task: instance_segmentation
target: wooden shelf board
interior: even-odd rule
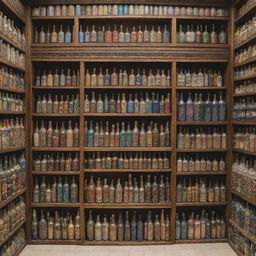
[[[117,173],[124,173],[133,172],[137,173],[141,172],[150,173],[155,173],[170,172],[173,170],[169,169],[84,169],[84,172],[87,173]]]
[[[236,83],[236,81],[241,81],[255,79],[256,78],[256,74],[254,75],[252,75],[239,78],[235,78],[233,79]]]
[[[226,90],[227,88],[223,86],[224,87],[207,87],[199,86],[201,87],[195,86],[191,87],[193,86],[178,87],[177,85],[176,90]]]
[[[26,192],[26,188],[25,188],[21,190],[11,196],[6,200],[2,201],[0,204],[0,209],[1,209],[7,205],[15,199]]]
[[[185,48],[189,47],[208,48],[230,48],[230,45],[228,44],[219,44],[203,43],[177,43],[175,44],[171,44],[171,46],[178,47],[187,47]]]
[[[227,243],[228,240],[226,239],[197,239],[199,240],[195,239],[191,239],[193,240],[176,240],[175,243],[178,244],[187,244],[194,243],[192,244],[197,243]]]
[[[170,147],[155,147],[149,148],[145,147],[84,147],[84,151],[103,151],[101,152],[107,151],[105,152],[114,151],[126,151],[124,152],[131,151],[138,151],[149,152],[151,151],[156,152],[160,151],[162,152],[169,151],[167,152],[172,151],[172,148]]]
[[[233,97],[239,97],[248,96],[252,96],[256,95],[256,91],[254,92],[249,92],[245,93],[233,94]]]
[[[254,244],[256,244],[256,238],[246,232],[246,230],[245,230],[236,223],[231,219],[229,219],[229,223],[237,230],[245,237],[249,240]]]
[[[182,203],[176,203],[176,206],[179,207],[186,207],[201,206],[201,207],[208,206],[225,206],[229,203],[225,202],[209,202],[205,203],[197,202],[186,202]]]
[[[21,94],[25,94],[25,91],[17,89],[5,87],[0,87],[0,90],[8,92],[18,93]]]
[[[256,33],[250,36],[250,37],[243,41],[235,45],[234,46],[234,50],[238,50],[237,49],[242,47],[246,45],[252,41],[256,39]]]
[[[37,90],[80,90],[80,87],[66,86],[32,86],[32,89]]]
[[[112,89],[119,90],[131,90],[135,89],[142,90],[172,90],[172,87],[164,86],[84,86],[85,91],[86,90],[93,89],[105,89],[114,90]]]
[[[232,121],[232,124],[235,125],[256,125],[256,121]]]
[[[252,3],[254,4],[250,4],[250,5],[247,9],[247,10],[242,13],[242,14],[235,18],[235,23],[241,22],[245,20],[246,18],[248,21],[249,17],[250,17],[255,14],[256,3]]]
[[[227,125],[228,122],[224,121],[225,122],[219,121],[216,122],[212,121],[208,122],[202,121],[191,121],[193,122],[186,121],[182,122],[184,121],[177,121],[177,123],[176,121],[177,125],[205,125],[209,126],[208,125],[212,126],[219,125]]]
[[[6,149],[0,149],[0,154],[9,153],[17,151],[25,150],[27,148],[25,147],[14,147],[16,148]]]
[[[121,241],[123,242],[115,241],[89,241],[87,240],[82,244],[87,245],[100,245],[109,246],[113,245],[122,246],[145,245],[168,245],[172,244],[172,241],[140,241],[142,242],[136,241]]]
[[[0,32],[0,39],[2,39],[11,45],[15,48],[19,50],[20,52],[25,53],[26,53],[25,49],[24,49],[20,47],[14,42],[7,37],[7,36]]]
[[[24,115],[27,113],[23,111],[0,111],[0,114],[3,115]]]
[[[160,209],[165,208],[163,209],[168,209],[172,207],[172,203],[171,202],[169,203],[96,203],[92,204],[86,203],[84,204],[84,208],[91,209]]]
[[[26,223],[26,219],[23,220],[15,226],[15,228],[10,232],[9,232],[7,236],[5,236],[4,240],[0,241],[0,247],[6,243],[10,238],[12,238],[13,235]]]
[[[231,189],[231,193],[239,197],[253,205],[256,206],[256,200],[254,200],[250,198],[249,198],[246,196],[235,190]]]
[[[78,171],[32,171],[32,175],[78,175],[81,173]]]
[[[44,113],[46,114],[33,113],[32,116],[37,117],[79,117],[80,115],[81,114],[73,113]]]
[[[93,116],[98,117],[98,116],[102,117],[106,116],[121,117],[153,117],[169,117],[173,115],[170,113],[84,113],[84,116]]]
[[[177,149],[176,152],[182,152],[180,153],[185,152],[183,153],[189,152],[187,153],[192,152],[227,152],[227,149]]]
[[[41,245],[43,244],[48,245],[46,244],[61,245],[79,245],[81,244],[81,240],[33,240],[29,241],[29,244],[37,245]]]
[[[225,172],[215,171],[217,172],[177,172],[176,175],[179,176],[189,176],[204,175],[227,175],[227,173]]]
[[[25,242],[15,253],[13,256],[19,256],[20,254],[27,244]]]
[[[79,151],[79,148],[77,147],[32,147],[32,151],[65,151],[70,152],[75,151]]]
[[[7,61],[0,57],[0,63],[5,65],[14,69],[16,69],[20,71],[25,72],[25,69],[13,63]]]
[[[236,149],[234,147],[233,151],[236,152],[249,155],[256,156],[256,151],[250,151],[248,150]]]
[[[36,208],[48,208],[53,207],[57,208],[62,207],[71,208],[75,208],[80,207],[80,204],[78,203],[31,203],[31,207]]]

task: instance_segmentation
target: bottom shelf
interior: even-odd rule
[[[199,240],[195,239],[191,239],[193,240],[176,240],[175,243],[178,244],[182,244],[197,243],[227,243],[228,240],[226,239],[197,239]]]
[[[172,241],[140,241],[142,242],[136,241],[121,241],[123,242],[117,241],[86,241],[85,240],[84,245],[96,245],[100,246],[115,245],[123,246],[136,245],[168,245],[173,244]]]
[[[38,245],[42,244],[42,245],[46,244],[45,245],[49,244],[60,245],[81,245],[81,240],[31,240],[29,243],[29,244]]]
[[[25,242],[15,253],[13,256],[18,256],[20,254],[27,244]]]

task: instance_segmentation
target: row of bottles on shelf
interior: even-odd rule
[[[226,165],[223,156],[216,158],[216,155],[215,157],[211,157],[202,155],[200,160],[197,153],[195,157],[190,156],[184,154],[182,158],[182,155],[179,155],[177,161],[177,172],[225,172],[225,169]]]
[[[240,193],[246,197],[252,200],[256,201],[256,160],[253,160],[249,158],[236,156],[235,159],[234,163],[232,164],[231,181],[231,188],[236,191]]]
[[[66,113],[80,113],[80,101],[79,96],[78,94],[74,95],[75,94],[69,95],[71,94],[65,95],[59,95],[55,94],[53,99],[52,95],[48,93],[48,97],[44,94],[38,96],[35,105],[36,105],[35,110],[36,113],[40,113],[44,114],[49,113],[57,113],[61,114]]]
[[[255,238],[256,234],[255,225],[256,227],[256,210],[253,206],[248,204],[241,200],[233,199],[231,205],[231,219],[234,223],[238,225],[250,236]]]
[[[238,8],[238,14],[239,16],[244,14],[244,13],[248,11],[248,9],[250,9],[255,2],[253,1],[255,0],[248,0],[244,1],[242,5]]]
[[[245,22],[238,26],[234,35],[234,43],[237,44],[238,44],[243,42],[252,36],[256,33],[256,25],[255,27],[256,20],[256,16],[253,16],[253,17]]]
[[[180,214],[177,214],[176,219],[176,240],[192,240],[215,239],[226,239],[226,224],[223,215],[220,216],[213,211],[208,213],[205,209],[199,214],[195,214],[195,212],[191,212],[188,216],[184,213]]]
[[[200,178],[200,180],[197,178],[192,181],[191,176],[190,178],[186,178],[180,179],[177,186],[177,190],[176,201],[177,203],[194,202],[206,203],[209,202],[226,202],[226,188],[223,182],[223,180],[218,179],[220,178],[206,180],[205,178]]]
[[[78,153],[73,154],[69,153],[58,153],[54,155],[52,153],[50,154],[40,154],[35,157],[34,156],[33,165],[33,171],[43,171],[41,172],[47,171],[51,172],[56,170],[56,174],[58,171],[65,171],[67,172],[72,171],[76,172],[80,170],[79,163],[79,158]]]
[[[55,211],[54,213],[47,211],[46,215],[44,210],[38,211],[40,210],[33,209],[32,220],[32,239],[35,240],[81,240],[80,221],[80,215],[78,210],[76,215],[71,212]]]
[[[247,150],[250,151],[254,152],[256,149],[256,131],[255,127],[247,127],[245,128],[239,128],[234,130],[233,145],[235,149]]]
[[[26,187],[26,161],[24,157],[24,154],[19,155],[13,154],[6,154],[2,157],[0,157],[0,202],[7,200],[9,198]]]
[[[106,93],[103,101],[100,93],[98,96],[96,101],[95,92],[92,92],[91,97],[87,94],[85,95],[84,106],[84,112],[87,113],[170,113],[171,104],[170,101],[170,95],[169,93],[165,95],[152,92],[150,98],[148,93],[144,96],[142,92],[138,100],[138,94],[136,93],[134,94],[130,93],[127,101],[126,93],[122,93],[122,97],[118,92],[117,97],[112,93],[111,99]]]
[[[34,35],[34,43],[72,43],[72,32],[73,34],[72,27],[70,30],[70,26],[64,27],[66,26],[61,25],[56,28],[56,25],[52,25],[50,29],[50,26],[48,26],[47,29],[43,27],[42,25],[39,33],[37,28],[35,28]]]
[[[21,248],[21,247],[25,245],[26,241],[25,234],[25,230],[22,228],[21,228],[4,244],[0,248],[0,255],[4,255],[2,256],[9,255],[15,255]]]
[[[24,111],[25,109],[24,102],[19,95],[11,93],[1,93],[0,91],[0,111],[17,111],[15,112]]]
[[[219,29],[217,33],[214,24],[212,24],[211,32],[208,31],[208,27],[209,26],[205,25],[203,30],[203,25],[197,25],[195,30],[193,25],[186,25],[185,29],[183,25],[179,25],[179,30],[177,31],[177,35],[176,37],[177,43],[197,43],[218,44],[226,44],[227,42],[227,35],[224,29],[224,27],[222,24],[220,30]]]
[[[234,65],[239,64],[252,58],[256,56],[256,44],[252,45],[250,45],[246,48],[240,50],[236,52],[235,58],[234,61]]]
[[[190,69],[188,69],[183,72],[182,68],[178,70],[177,75],[177,86],[180,87],[186,86],[187,87],[197,87],[195,86],[202,87],[222,87],[223,85],[223,76],[221,72],[222,71],[219,71],[208,69],[208,72],[206,68],[202,69],[201,68],[197,70],[193,68],[191,73]]]
[[[68,120],[68,127],[66,130],[65,126],[65,122],[61,122],[61,126],[59,122],[55,122],[55,128],[53,128],[53,126],[52,121],[48,121],[48,127],[49,128],[45,127],[44,121],[41,121],[41,125],[40,130],[38,126],[38,121],[37,120],[33,135],[34,141],[34,147],[79,147],[79,139],[80,141],[78,123],[72,124],[72,120]]]
[[[244,79],[248,77],[253,76],[256,74],[256,66],[255,64],[251,64],[251,65],[244,66],[239,68],[236,68],[234,72],[234,78],[236,79],[240,79],[238,78],[242,79],[242,78]]]
[[[169,122],[166,122],[166,125],[162,124],[161,125],[152,122],[148,123],[140,123],[140,128],[138,122],[139,121],[135,121],[131,124],[126,122],[118,123],[119,122],[110,124],[109,121],[99,123],[91,121],[89,126],[87,125],[87,121],[85,121],[85,145],[88,147],[170,147],[170,137]],[[147,130],[145,130],[145,126],[147,126]]]
[[[80,85],[80,74],[79,70],[73,70],[72,73],[70,69],[63,70],[62,68],[60,73],[58,69],[56,69],[54,74],[53,74],[51,69],[46,72],[44,69],[42,73],[40,72],[37,73],[35,82],[35,86],[47,86],[51,87],[56,86],[66,86],[79,87]]]
[[[233,120],[242,121],[255,121],[256,119],[256,109],[255,98],[253,97],[246,97],[248,98],[238,99],[240,100],[235,100],[233,108]]]
[[[97,215],[95,219],[90,210],[89,217],[86,224],[86,236],[87,240],[92,241],[120,241],[118,242],[127,241],[170,241],[170,224],[169,215],[162,210],[160,214],[160,219],[158,214],[154,214],[154,221],[152,218],[152,213],[153,212],[149,211],[145,214],[139,214],[137,218],[136,211],[133,211],[132,218],[127,210],[124,218],[124,213],[119,213],[117,221],[115,214],[109,215],[110,222],[107,221],[107,216],[101,217],[103,216]]]
[[[155,175],[152,183],[151,175],[147,175],[147,178],[140,175],[140,183],[139,185],[137,179],[138,178],[134,177],[134,182],[132,182],[132,175],[129,173],[128,182],[126,178],[124,181],[119,178],[117,180],[111,179],[110,185],[107,178],[104,178],[104,181],[91,175],[90,181],[85,180],[85,201],[90,204],[91,203],[156,203],[165,203],[170,202],[170,188],[169,179],[167,176],[165,182],[163,175],[160,176],[160,180],[157,181],[157,177]],[[95,185],[94,179],[97,180]]]
[[[16,119],[12,118],[13,119],[4,119],[0,120],[0,149],[10,149],[12,148],[25,146],[25,135],[24,120],[25,119],[16,117]]]
[[[18,224],[22,222],[25,218],[25,205],[24,198],[22,197],[18,197],[20,198],[16,199],[9,204],[4,208],[3,207],[0,211],[0,231],[1,229],[0,236],[0,242],[4,240],[9,234],[11,232],[15,229]]]
[[[167,28],[167,24],[163,27],[158,25],[156,29],[154,25],[148,29],[146,24],[143,29],[141,25],[137,26],[139,27],[133,26],[131,30],[131,28],[125,25],[121,25],[118,31],[117,26],[115,23],[114,27],[108,26],[105,30],[105,26],[98,26],[92,25],[92,27],[86,26],[85,30],[82,25],[80,25],[79,36],[79,43],[121,43],[170,43],[170,33]]]
[[[224,129],[212,128],[203,129],[201,128],[194,129],[190,128],[186,128],[182,129],[180,126],[179,131],[177,137],[177,148],[180,149],[214,149],[225,150],[227,147],[227,135]]]
[[[255,81],[251,80],[247,80],[242,83],[237,85],[235,85],[234,92],[234,93],[239,95],[245,93],[256,93],[256,85]]]
[[[33,194],[32,202],[35,203],[78,203],[79,194],[78,189],[78,185],[75,176],[70,177],[66,176],[65,175],[64,182],[62,176],[58,176],[58,183],[55,175],[52,180],[51,177],[47,176],[47,180],[45,176],[43,176],[39,185],[38,181],[38,177],[36,177],[34,181]]]
[[[11,45],[7,43],[6,44],[4,40],[0,39],[0,57],[6,61],[14,64],[22,68],[26,67],[25,66],[25,57],[24,53],[22,53],[18,50],[11,46]]]
[[[117,4],[113,5],[108,4],[102,5],[98,5],[53,5],[33,7],[32,12],[32,17],[43,16],[82,16],[80,15],[89,16],[93,16],[128,15],[135,15],[139,16],[148,15],[179,16],[191,16],[200,17],[204,16],[209,17],[224,17],[228,16],[228,9],[220,7],[219,8],[213,7],[199,7],[183,6],[161,5],[148,5],[144,4],[136,5],[132,4],[126,5]]]
[[[141,153],[135,152],[136,153],[129,152],[128,157],[126,153],[118,153],[114,152],[112,153],[98,152],[95,156],[95,151],[94,153],[89,154],[88,158],[85,158],[84,163],[84,167],[87,169],[170,169],[170,159],[167,155],[166,152],[157,154],[153,152],[154,153],[145,153],[139,152]]]
[[[7,38],[15,43],[19,47],[25,49],[26,43],[26,39],[25,34],[21,31],[22,30],[14,25],[14,21],[2,13],[4,12],[0,12],[0,33],[4,34]]]
[[[256,252],[256,245],[249,240],[236,229],[234,227],[230,226],[229,225],[228,234],[230,243],[241,255],[246,256],[255,256]]]
[[[85,80],[85,85],[88,86],[171,86],[170,69],[166,72],[163,68],[161,71],[161,74],[158,68],[155,73],[152,69],[147,70],[147,73],[145,68],[143,68],[141,73],[139,68],[135,75],[134,69],[128,70],[128,74],[126,69],[120,69],[118,74],[115,67],[110,75],[109,73],[109,69],[105,69],[104,74],[101,67],[98,72],[94,67],[91,74],[89,70],[86,71]]]
[[[213,98],[211,99],[210,93],[206,94],[198,93],[192,94],[190,91],[187,96],[187,100],[185,102],[184,99],[183,93],[179,93],[179,99],[177,103],[177,112],[178,118],[177,116],[178,121],[208,121],[206,122],[215,121],[226,121],[226,103],[223,99],[222,93],[219,94],[219,100],[217,100],[217,94],[215,93],[213,94]]]
[[[25,87],[25,84],[24,75],[22,72],[13,70],[13,69],[6,67],[8,66],[1,65],[0,68],[0,87],[5,88],[16,89],[24,91]]]

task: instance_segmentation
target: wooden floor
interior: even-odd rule
[[[69,245],[65,246],[59,245],[31,245],[27,246],[19,256],[237,256],[227,243],[212,243],[210,244],[188,244],[161,246],[77,246]]]

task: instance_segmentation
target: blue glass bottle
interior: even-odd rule
[[[124,10],[123,5],[118,5],[118,15],[123,15],[124,14]]]
[[[137,223],[137,241],[143,241],[143,237],[144,231],[143,232],[144,227],[143,224],[142,217],[143,216],[139,215],[139,219]]]
[[[216,98],[216,94],[214,94],[214,97],[212,103],[212,121],[220,121],[218,120],[219,116],[219,109],[218,102]]]
[[[93,121],[90,122],[90,127],[87,133],[87,146],[89,147],[93,147],[94,145],[94,132],[93,125]]]
[[[63,190],[62,181],[61,177],[59,177],[59,181],[57,185],[57,201],[58,203],[62,203],[63,201]]]
[[[68,25],[67,32],[65,34],[65,43],[71,43],[72,41],[72,33],[70,32],[70,28]]]
[[[82,25],[80,25],[79,38],[79,43],[84,43],[85,42],[84,33],[82,27]]]
[[[126,136],[125,125],[123,121],[122,124],[122,125],[120,133],[120,147],[125,147],[126,145]]]
[[[70,201],[69,196],[70,195],[69,190],[68,178],[66,177],[65,176],[65,181],[63,187],[63,201],[64,203],[68,203]]]
[[[158,97],[159,97],[158,93],[156,97],[155,98],[154,93],[152,93],[152,113],[160,113],[160,103]]]
[[[127,106],[128,111],[126,112],[130,113],[134,113],[134,103],[132,99],[132,95],[130,93],[128,103],[128,108]]]
[[[146,95],[145,108],[145,112],[148,113],[152,113],[152,101],[149,99],[148,94],[147,92]]]
[[[76,5],[75,8],[75,14],[76,16],[80,16],[81,14],[81,5]]]
[[[18,160],[18,162],[21,168],[21,171],[24,172],[26,171],[26,161],[24,155],[24,154],[23,152],[21,156]]]
[[[128,5],[124,5],[123,11],[123,15],[128,15],[129,13],[129,6]]]
[[[104,103],[104,113],[108,113],[109,111],[109,103],[107,94],[105,94]]]
[[[100,26],[98,31],[97,34],[97,42],[102,43],[104,42],[104,29],[103,31],[104,25],[101,30],[101,26]]]
[[[130,124],[128,123],[126,134],[126,145],[127,147],[131,147],[132,145],[132,132],[130,128]]]
[[[181,240],[186,240],[187,238],[187,223],[185,218],[185,214],[183,212],[182,214],[181,229]]]

